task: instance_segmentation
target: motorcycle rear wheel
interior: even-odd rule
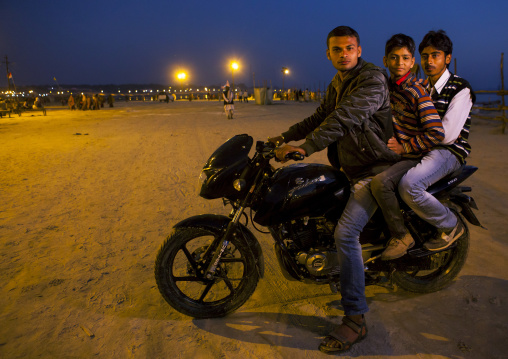
[[[219,230],[197,227],[185,227],[176,229],[166,240],[160,248],[156,258],[155,271],[155,276],[159,291],[163,297],[173,308],[186,315],[196,318],[214,318],[224,316],[234,311],[244,304],[253,293],[259,280],[259,273],[256,267],[256,258],[246,244],[236,236],[232,236],[232,240],[226,249],[218,266],[215,278],[209,280],[204,276],[214,250],[208,250],[213,241],[220,236]]]
[[[393,281],[401,288],[407,291],[418,293],[432,293],[448,287],[458,275],[465,264],[469,249],[470,237],[468,228],[462,216],[458,215],[459,220],[463,223],[465,231],[463,235],[457,240],[457,244],[449,250],[432,254],[434,256],[445,256],[441,266],[434,270],[396,271],[393,275]]]

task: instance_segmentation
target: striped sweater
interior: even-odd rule
[[[409,73],[397,82],[390,81],[389,85],[391,109],[392,109],[394,132],[396,137],[403,148],[403,152],[402,156],[406,158],[418,158],[439,144],[444,138],[444,132],[441,119],[430,97],[424,88],[412,73]]]

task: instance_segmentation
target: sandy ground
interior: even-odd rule
[[[156,252],[175,223],[190,216],[203,213],[229,213],[220,200],[207,201],[197,196],[197,179],[202,166],[212,152],[228,138],[236,134],[249,133],[258,141],[277,134],[314,111],[317,103],[258,106],[253,103],[236,104],[236,118],[227,120],[218,102],[180,102],[176,103],[117,103],[115,108],[86,112],[49,109],[47,117],[35,112],[0,120],[0,358],[22,358],[325,358],[317,349],[320,340],[340,318],[339,296],[332,294],[327,286],[315,286],[286,281],[279,271],[269,235],[257,234],[265,255],[266,273],[253,296],[240,310],[224,319],[196,320],[179,314],[162,299],[155,284],[153,269]],[[467,264],[454,284],[441,292],[419,295],[377,287],[367,287],[369,336],[345,355],[357,358],[508,358],[508,252],[507,221],[508,134],[501,135],[498,122],[475,120],[471,135],[473,151],[468,163],[481,168],[468,182],[480,209],[477,214],[487,230],[471,226],[471,249]],[[307,159],[313,162],[326,162],[324,152]]]

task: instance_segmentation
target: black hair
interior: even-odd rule
[[[420,54],[426,47],[431,46],[445,53],[445,56],[452,54],[453,48],[453,44],[449,37],[445,34],[447,33],[443,30],[436,31],[431,31],[427,33],[420,44],[418,49]]]
[[[393,49],[400,48],[406,48],[411,54],[414,58],[414,54],[416,46],[414,40],[410,37],[404,34],[401,33],[393,35],[386,43],[385,50],[385,56],[389,56],[388,55]]]
[[[350,27],[346,26],[340,26],[335,28],[331,31],[330,32],[327,37],[327,48],[329,48],[329,41],[331,37],[346,36],[355,37],[359,47],[360,43],[360,38],[358,34],[355,30]]]

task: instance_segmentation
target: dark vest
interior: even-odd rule
[[[231,89],[230,89],[223,91],[223,95],[224,105],[233,104],[234,102],[234,96],[232,96],[232,92]],[[231,96],[231,100],[230,98]]]
[[[473,105],[475,101],[475,95],[469,83],[465,80],[453,74],[452,74],[439,95],[436,91],[432,96],[432,100],[436,109],[438,112],[440,117],[443,118],[453,97],[465,88],[469,88]],[[464,163],[466,158],[471,153],[471,147],[468,141],[470,126],[471,128],[471,110],[463,127],[459,136],[453,144],[449,145],[443,145],[438,147],[444,147],[452,152],[458,159],[460,163]]]

